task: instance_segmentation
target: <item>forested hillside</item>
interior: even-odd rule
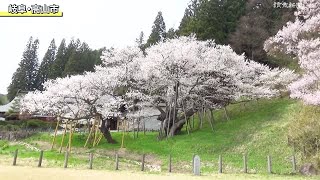
[[[8,99],[11,100],[14,98],[18,90],[26,91],[43,90],[43,83],[50,79],[55,79],[59,77],[65,77],[69,75],[81,74],[86,71],[94,71],[94,66],[102,63],[100,57],[105,47],[97,50],[93,50],[89,47],[87,43],[81,42],[78,38],[77,40],[71,39],[67,46],[65,38],[60,43],[58,48],[54,39],[53,39],[50,44],[43,58],[38,57],[39,40],[32,37],[30,37],[25,49],[20,63],[18,68],[12,77],[12,81],[8,88]]]

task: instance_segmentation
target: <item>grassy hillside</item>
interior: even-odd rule
[[[216,111],[215,116],[214,131],[212,132],[210,125],[206,122],[203,128],[199,130],[197,122],[192,133],[188,135],[184,128],[182,134],[168,140],[158,141],[156,138],[157,133],[146,132],[147,134],[140,133],[138,139],[133,139],[133,133],[126,133],[125,140],[125,156],[129,159],[134,159],[139,160],[141,154],[145,153],[149,154],[147,161],[154,162],[161,161],[163,172],[167,167],[168,155],[172,154],[174,164],[173,169],[177,172],[191,172],[191,162],[193,154],[197,154],[201,157],[204,173],[218,172],[218,156],[222,154],[224,165],[224,172],[229,173],[237,173],[242,171],[242,158],[244,153],[248,153],[248,160],[249,172],[254,173],[266,173],[266,156],[271,154],[273,161],[273,171],[278,174],[291,174],[291,157],[293,150],[287,144],[287,126],[291,119],[293,112],[298,111],[300,104],[294,101],[284,98],[285,99],[262,100],[228,106],[228,112],[231,120],[226,120],[222,111]],[[102,157],[106,155],[112,156],[116,150],[120,148],[122,132],[111,134],[119,143],[111,145],[103,141],[94,149],[86,149],[82,148],[85,143],[86,138],[86,134],[75,134],[73,140],[74,153],[78,154],[94,151],[98,154],[101,162],[98,159],[96,163],[100,162],[102,167],[106,165]],[[51,137],[47,134],[38,134],[24,141],[44,149],[50,149],[50,145]],[[61,165],[63,158],[63,154],[57,153],[58,145],[55,150],[47,152],[45,157],[52,160]],[[38,157],[38,153],[25,149],[20,153],[24,157]],[[2,156],[9,156],[11,152],[15,149],[15,146],[9,146],[1,151]],[[75,157],[73,162],[79,162],[86,163],[88,156],[79,155],[79,157]],[[57,144],[61,143],[61,135],[57,139]]]

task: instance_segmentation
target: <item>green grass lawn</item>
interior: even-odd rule
[[[132,133],[126,133],[124,142],[126,150],[137,155],[145,153],[150,154],[162,161],[162,171],[167,171],[168,155],[171,154],[173,158],[173,170],[184,172],[189,168],[191,173],[192,156],[195,154],[199,155],[203,166],[202,170],[205,174],[218,172],[218,156],[222,154],[224,173],[241,173],[243,166],[243,154],[248,154],[248,168],[250,173],[267,174],[267,155],[272,156],[273,164],[273,172],[282,175],[287,175],[292,172],[291,157],[293,153],[292,148],[287,145],[287,126],[292,117],[292,113],[299,109],[300,104],[295,101],[285,98],[281,99],[263,100],[231,105],[227,107],[230,120],[226,120],[223,111],[215,111],[214,131],[212,131],[209,123],[205,122],[203,128],[199,129],[197,116],[195,119],[195,129],[188,135],[184,128],[181,134],[167,140],[157,141],[157,133],[153,132],[147,132],[145,136],[141,132],[138,139],[134,139]],[[102,152],[107,151],[112,152],[120,149],[122,132],[116,132],[111,134],[118,143],[116,144],[109,144],[102,140],[99,145],[93,149],[83,149],[86,140],[87,134],[75,134],[72,143],[73,149],[82,149],[82,153],[87,153],[90,151]],[[25,141],[38,146],[37,142],[42,141],[51,142],[52,137],[45,133],[35,135],[25,140]],[[46,158],[54,161],[58,164],[62,164],[64,155],[57,153],[58,145],[55,150],[46,152]],[[22,147],[18,148],[22,148],[21,157],[38,157],[39,152],[32,152]],[[87,164],[87,156],[78,154],[73,160],[74,165],[81,163]],[[17,147],[11,146],[1,151],[1,154],[8,155]],[[97,166],[103,168],[105,160],[99,155],[100,160],[96,160]],[[61,136],[57,136],[57,144],[61,143]],[[109,164],[113,168],[113,161],[111,156]],[[298,164],[300,159],[298,155]],[[135,166],[134,168],[140,168]]]

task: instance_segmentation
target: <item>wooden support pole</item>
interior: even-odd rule
[[[145,159],[145,154],[142,155],[142,159],[141,162],[142,160],[141,167],[141,171],[144,171],[144,167]]]
[[[116,152],[115,159],[115,170],[119,170],[119,157],[118,152]]]
[[[91,153],[93,152],[89,153],[89,169],[92,169],[93,167],[93,153]]]
[[[71,148],[72,144],[71,145],[72,141],[72,132],[73,134],[72,129],[72,123],[70,123],[70,129],[69,140],[68,147],[68,151],[71,152]]]
[[[98,139],[97,144],[96,142],[96,146],[99,145],[100,142],[103,136],[103,134],[101,133],[99,138]]]
[[[134,127],[135,123],[135,120],[133,118],[133,139],[135,139],[136,138],[135,133],[135,125]]]
[[[117,130],[119,133],[119,125],[120,127],[119,117],[117,117]]]
[[[127,120],[127,124],[126,128],[127,136],[130,130],[130,125],[129,120]]]
[[[210,109],[210,113],[212,122],[214,123],[215,119],[214,117],[214,113],[212,109]]]
[[[164,121],[161,121],[161,123],[159,131],[158,140],[161,140],[163,136],[163,125]]]
[[[67,168],[68,164],[69,152],[67,151],[66,150],[65,155],[64,168]]]
[[[16,166],[18,154],[18,149],[16,149],[14,153],[13,164],[13,166]]]
[[[143,131],[144,135],[146,135],[145,122],[145,118],[143,122],[144,123],[143,126]]]
[[[222,108],[224,109],[224,113],[227,120],[230,120],[230,118],[228,114],[227,109],[226,107]]]
[[[66,123],[63,135],[62,140],[60,146],[59,153],[61,153],[63,144],[64,142],[65,137],[66,133],[67,127],[68,122],[66,122]]]
[[[206,119],[209,121],[212,131],[213,132],[214,132],[213,121],[214,117],[213,119],[213,115],[212,110],[208,110],[210,111],[209,116],[211,117]]]
[[[296,161],[295,155],[293,155],[292,158],[292,169],[293,173],[296,173],[297,172]]]
[[[188,127],[188,120],[186,115],[186,111],[184,107],[184,105],[182,105],[183,110],[184,112],[184,116],[186,123],[186,129],[189,136],[190,133]]]
[[[140,113],[139,111],[139,115],[137,127],[137,135],[136,133],[138,139],[139,136],[140,126]]]
[[[169,163],[168,172],[171,173],[172,171],[172,156],[170,153],[169,158]]]
[[[208,120],[211,127],[212,132],[214,132],[214,129],[213,124],[211,118],[207,118],[207,120]]]
[[[43,150],[41,150],[40,153],[39,162],[38,163],[38,167],[41,167],[42,165],[43,154]]]
[[[125,124],[123,119],[122,128],[122,132],[123,130],[122,135],[121,148],[125,147],[124,146],[124,142],[125,130],[124,124]]]
[[[171,113],[172,109],[171,104],[172,104],[172,100],[171,99],[169,106],[169,113],[167,123],[167,128],[166,139],[168,139],[170,127],[171,117]]]
[[[188,127],[191,132],[192,129],[192,122],[191,117],[189,117],[188,122],[189,127]]]
[[[58,120],[55,128],[54,138],[53,139],[51,149],[52,150],[54,146],[57,134],[57,132],[59,125],[60,121],[60,117],[57,117]]]
[[[193,113],[192,120],[192,129],[194,129],[195,125],[194,121],[195,123],[194,118],[195,115]]]
[[[243,168],[244,173],[248,173],[247,162],[247,156],[246,153],[243,157],[243,162],[244,170]]]
[[[222,168],[223,170],[222,165],[222,157],[223,156],[219,155],[219,173],[222,173],[223,172]]]
[[[316,147],[317,155],[319,152],[319,141],[317,137],[316,139]]]
[[[203,116],[202,118],[203,113],[201,109],[201,112],[198,112],[198,117],[200,121],[200,125],[199,128],[202,129],[203,125]]]
[[[94,124],[93,124],[90,130],[88,137],[84,146],[85,147],[86,147],[88,143],[92,133],[94,126]]]
[[[166,136],[166,128],[167,126],[165,125],[169,124],[166,122],[168,122],[169,110],[166,106],[165,114],[166,113],[164,121],[161,122],[161,129],[162,137],[161,138],[167,137]]]
[[[93,143],[93,148],[96,144],[98,136],[98,132],[100,123],[100,119],[101,118],[97,117],[98,122],[95,128],[95,133]]]
[[[268,155],[267,158],[268,172],[268,173],[272,173],[272,161],[271,156]]]
[[[96,139],[97,133],[97,127],[95,123],[94,123],[93,127],[94,125],[93,132],[93,138],[92,147],[94,147]]]

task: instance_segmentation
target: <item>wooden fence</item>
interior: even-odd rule
[[[192,161],[192,169],[190,169],[190,173],[191,172],[195,175],[200,175],[201,173],[201,163],[200,156],[196,155],[195,155],[189,159],[193,160]],[[271,173],[269,174],[274,174],[272,167],[273,162],[272,160],[272,156],[268,155],[265,160],[266,168],[266,172]],[[218,164],[218,172],[216,173],[225,173],[224,170],[224,163],[223,156],[221,155],[220,154],[217,160]],[[243,168],[242,172],[244,173],[248,173],[248,155],[244,154],[242,160]],[[294,154],[291,158],[291,165],[292,167],[291,174],[296,174],[297,172],[297,164],[295,155]],[[94,153],[90,152],[89,154],[88,163],[88,169],[94,169]],[[42,167],[42,163],[44,158],[45,152],[41,150],[39,153],[39,159],[37,163],[37,167]],[[141,167],[141,171],[145,171],[146,164],[145,163],[146,158],[146,154],[142,154],[141,157],[140,161]],[[17,148],[13,153],[13,161],[12,165],[15,166],[18,164],[18,155],[19,150]],[[70,153],[67,151],[65,152],[63,168],[68,168],[68,165]],[[172,172],[173,166],[172,156],[171,153],[168,157],[168,172],[170,173]],[[120,168],[119,156],[117,152],[116,151],[114,161],[115,159],[115,165],[114,170],[119,170]]]

